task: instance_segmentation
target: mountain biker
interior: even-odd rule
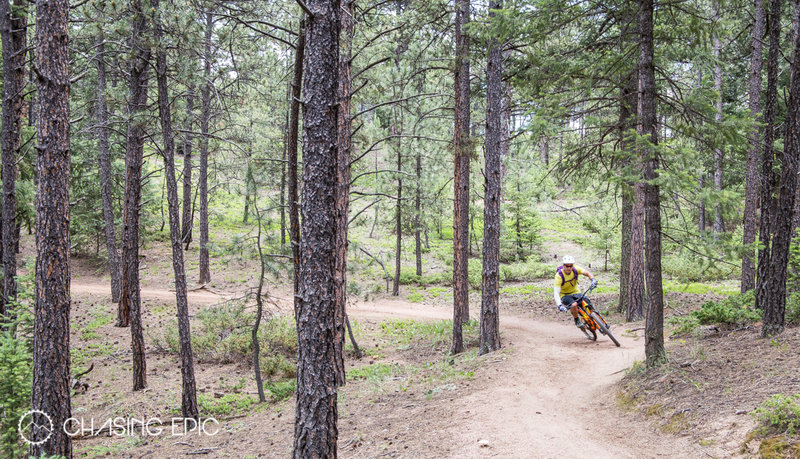
[[[584,325],[579,318],[577,308],[577,301],[581,296],[578,286],[578,275],[583,275],[587,277],[591,280],[591,287],[593,288],[597,285],[597,281],[591,272],[576,265],[573,256],[567,255],[562,258],[562,265],[557,268],[554,280],[554,290],[553,290],[556,306],[560,311],[565,312],[569,309],[574,318],[575,324],[580,328]],[[592,305],[588,298],[584,297],[584,301],[589,305]]]

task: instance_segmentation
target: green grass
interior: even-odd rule
[[[409,348],[415,346],[425,346],[433,348],[439,348],[449,345],[452,338],[452,320],[429,322],[421,322],[407,319],[383,321],[380,325],[383,335],[400,348]],[[465,340],[476,339],[479,325],[478,321],[472,320],[464,324],[463,329]]]
[[[228,416],[241,413],[250,412],[254,406],[258,404],[258,399],[247,394],[238,393],[230,393],[218,398],[204,394],[198,394],[197,399],[199,409],[202,415],[217,417]]]
[[[695,294],[707,294],[711,293],[729,296],[739,294],[739,288],[732,285],[716,285],[698,282],[688,282],[688,283],[670,280],[665,280],[663,287],[664,292],[686,293]]]
[[[347,379],[352,380],[367,380],[376,383],[382,382],[391,377],[399,376],[404,374],[403,368],[397,364],[374,363],[358,368],[352,369],[347,372]]]
[[[85,371],[88,367],[92,359],[99,357],[108,357],[114,354],[118,350],[118,346],[110,344],[105,344],[89,343],[84,346],[78,347],[72,347],[70,350],[71,368],[73,373],[79,373]]]
[[[423,302],[425,298],[423,294],[419,292],[414,288],[411,293],[410,292],[407,296],[407,300],[413,303],[419,303]]]
[[[82,327],[80,331],[82,340],[88,340],[100,338],[100,335],[96,331],[103,326],[110,324],[114,319],[113,315],[107,314],[98,314],[93,320],[83,327]]]
[[[278,403],[291,397],[296,391],[296,379],[289,379],[287,380],[264,383],[265,388],[271,393],[271,398],[273,402]]]

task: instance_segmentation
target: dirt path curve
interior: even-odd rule
[[[496,365],[495,374],[476,389],[452,400],[437,420],[436,429],[419,429],[421,444],[451,444],[450,457],[568,458],[579,457],[606,458],[695,458],[712,456],[685,439],[661,434],[642,424],[619,416],[612,388],[634,361],[643,359],[643,343],[635,338],[622,336],[623,327],[615,327],[615,336],[623,343],[621,348],[615,347],[608,338],[600,337],[597,342],[587,341],[572,325],[501,315],[502,344],[513,351],[513,357]],[[349,311],[355,318],[378,318],[397,317],[430,320],[450,319],[452,312],[446,308],[407,302],[401,299],[380,298],[374,302],[349,304]],[[189,293],[189,303],[196,308],[223,301],[228,295],[201,290]],[[110,295],[110,287],[104,284],[72,282],[71,289],[73,293]],[[175,292],[167,289],[144,288],[141,292],[143,299],[174,300]],[[280,305],[290,310],[289,301],[281,298]]]
[[[85,294],[111,296],[111,291],[109,283],[95,283],[75,282],[74,279],[71,283],[71,292],[74,294]],[[189,303],[199,305],[209,305],[217,303],[227,298],[227,294],[221,294],[202,289],[188,292],[188,299]],[[176,294],[174,290],[147,288],[141,288],[141,299],[155,299],[168,301],[170,300],[175,301]]]
[[[598,338],[597,343],[586,340],[574,326],[510,316],[500,316],[503,344],[514,349],[514,354],[507,364],[500,363],[492,380],[476,391],[454,400],[449,407],[451,412],[441,430],[419,433],[431,436],[433,441],[451,442],[453,457],[493,457],[567,458],[576,457],[608,458],[703,457],[706,453],[685,439],[662,434],[615,414],[619,412],[611,386],[620,379],[634,361],[643,359],[643,345],[641,340],[622,336],[623,327],[615,327],[622,347],[617,349],[607,337]],[[446,319],[452,317],[449,311],[398,300],[380,300],[375,303],[353,305],[350,310],[355,317],[411,317],[429,319]],[[483,439],[489,446],[479,446]]]

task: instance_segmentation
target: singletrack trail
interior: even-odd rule
[[[77,282],[73,280],[71,283],[71,292],[81,294],[102,295],[110,297],[111,293],[110,285],[107,283],[93,283]],[[223,300],[227,299],[226,295],[212,292],[204,289],[192,291],[187,292],[189,303],[197,305],[208,305],[215,304]],[[155,299],[167,301],[174,301],[176,297],[175,290],[148,288],[141,288],[141,299]]]
[[[440,401],[437,408],[426,412],[426,422],[418,423],[414,418],[406,420],[406,428],[414,433],[418,445],[434,444],[450,446],[445,457],[460,458],[487,457],[518,458],[695,458],[715,456],[685,438],[659,433],[642,421],[637,422],[620,414],[613,387],[635,360],[644,360],[643,340],[622,336],[623,326],[611,326],[623,347],[617,348],[606,336],[599,336],[597,342],[588,341],[573,325],[508,315],[501,312],[501,336],[503,347],[512,351],[506,359],[495,359],[490,355],[475,376],[470,390],[453,392],[452,399]],[[450,308],[409,302],[402,299],[380,298],[372,302],[358,302],[348,305],[348,312],[357,319],[409,318],[421,320],[439,320],[453,318]],[[189,293],[190,308],[195,311],[227,299],[230,295],[200,290]],[[72,282],[72,293],[111,296],[106,284]],[[175,292],[168,289],[144,288],[141,293],[143,299],[174,300]],[[287,298],[278,298],[279,307],[289,313],[292,307]],[[407,457],[431,457],[422,450],[414,448]],[[473,318],[480,305],[473,304]],[[342,451],[342,457],[351,457],[351,453]]]
[[[623,328],[611,326],[623,347],[617,348],[607,337],[599,336],[597,342],[588,341],[574,326],[505,315],[501,313],[502,346],[514,348],[513,355],[497,369],[476,375],[476,379],[489,375],[493,378],[474,392],[453,399],[448,408],[449,415],[442,420],[441,430],[418,432],[423,436],[430,436],[432,441],[451,442],[453,457],[574,458],[580,457],[609,458],[705,457],[707,453],[683,438],[658,433],[643,423],[636,423],[620,415],[612,385],[623,377],[624,371],[636,360],[644,360],[643,340],[622,336]],[[399,300],[380,300],[374,303],[354,305],[350,309],[353,316],[418,318],[431,320],[452,318],[447,309],[436,309]]]

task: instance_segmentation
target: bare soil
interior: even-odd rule
[[[668,339],[671,363],[658,371],[625,373],[643,357],[642,323],[623,323],[618,315],[609,315],[620,349],[603,336],[593,343],[585,339],[567,316],[552,309],[549,292],[501,296],[502,351],[484,356],[475,356],[475,342],[465,355],[448,357],[445,348],[387,346],[379,337],[383,321],[402,318],[430,321],[452,318],[451,298],[443,295],[417,303],[379,295],[369,302],[355,301],[348,311],[357,324],[360,345],[374,351],[359,361],[347,355],[348,370],[379,364],[397,366],[399,374],[383,380],[351,379],[339,392],[339,450],[341,457],[502,457],[563,458],[747,457],[758,454],[758,441],[748,437],[756,425],[749,413],[771,393],[798,393],[798,332],[795,328],[773,341],[757,339],[757,330],[707,331],[701,336]],[[131,393],[130,331],[112,326],[116,311],[101,266],[80,258],[74,262],[72,348],[73,368],[96,366],[83,380],[89,389],[73,398],[73,416],[99,420],[117,416],[169,419],[180,404],[180,363],[176,357],[158,350],[153,342],[175,318],[169,257],[149,250],[143,270],[143,309],[148,357],[148,389]],[[276,403],[256,404],[229,416],[220,416],[217,435],[85,437],[75,440],[76,456],[151,457],[288,457],[292,449],[294,399]],[[190,315],[221,301],[244,296],[252,287],[253,262],[246,260],[212,266],[216,282],[189,294]],[[234,392],[256,398],[250,363],[224,364],[199,362],[196,367],[198,393],[212,399]],[[706,295],[668,294],[668,314],[685,313],[710,297]],[[276,314],[291,312],[290,294],[280,285],[271,288]],[[616,294],[595,295],[595,304],[608,306],[615,301]],[[476,319],[480,301],[473,291],[472,314]]]

